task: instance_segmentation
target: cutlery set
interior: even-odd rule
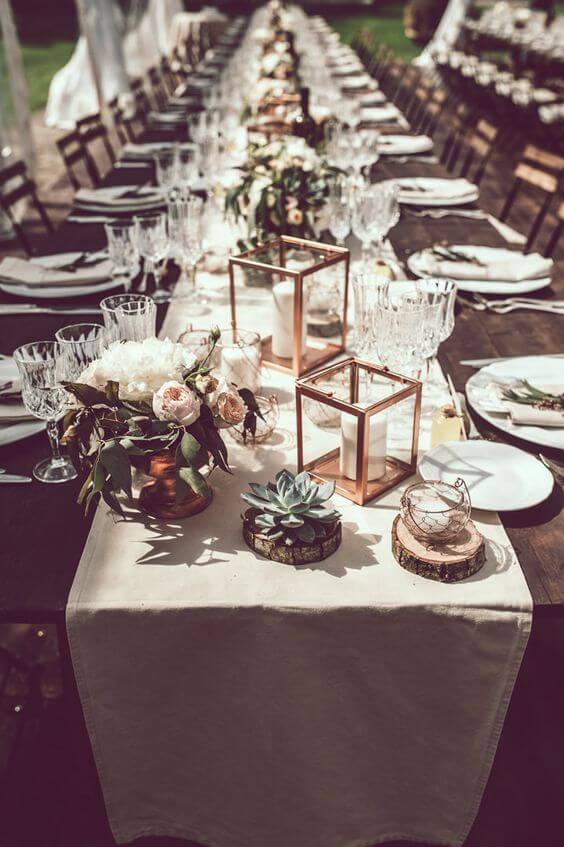
[[[564,315],[564,301],[554,301],[538,299],[526,297],[513,297],[496,300],[490,300],[478,293],[470,293],[471,300],[459,295],[457,298],[459,302],[477,311],[488,311],[502,315],[518,310],[538,311],[543,312]]]

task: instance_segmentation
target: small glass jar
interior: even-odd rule
[[[255,433],[251,434],[242,427],[235,426],[225,430],[235,441],[251,446],[265,442],[271,437],[277,426],[279,418],[279,406],[277,397],[274,394],[267,397],[258,395],[255,398],[262,417],[257,416]]]
[[[468,489],[463,479],[458,478],[453,485],[440,481],[427,481],[414,484],[408,487],[401,499],[401,516],[404,523],[414,537],[429,544],[452,542],[462,531],[470,518],[471,505]]]
[[[218,354],[218,367],[227,382],[235,384],[239,388],[246,388],[256,394],[260,391],[261,383],[261,338],[259,334],[253,331],[228,328],[230,329],[221,329],[221,335],[217,343],[216,350]]]
[[[184,346],[193,353],[198,361],[202,361],[209,354],[211,347],[210,330],[192,329],[191,324],[178,338],[178,342]],[[217,347],[209,363],[210,368],[219,368],[220,358]]]

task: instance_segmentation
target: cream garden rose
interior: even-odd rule
[[[230,425],[236,425],[243,422],[245,415],[245,406],[239,394],[232,390],[220,394],[217,404],[219,414],[223,421]]]
[[[119,383],[119,398],[124,400],[152,402],[153,395],[168,381],[181,382],[184,372],[192,368],[196,362],[196,357],[187,348],[168,339],[163,340],[152,338],[139,342],[129,341],[124,343],[118,342],[114,343],[107,348],[99,359],[91,363],[83,372],[77,381],[103,390],[109,380]]]
[[[153,396],[153,410],[156,416],[161,420],[174,422],[187,427],[194,423],[200,416],[201,401],[197,394],[185,385],[175,381],[170,381],[163,384]]]

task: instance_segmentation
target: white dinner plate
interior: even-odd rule
[[[530,454],[511,445],[476,439],[472,440],[447,442],[428,451],[419,463],[419,471],[425,480],[440,480],[453,485],[457,478],[462,478],[468,487],[473,508],[499,512],[512,511],[528,508],[543,502],[552,492],[554,481],[552,474],[544,464]]]
[[[20,422],[12,424],[0,426],[0,447],[8,445],[32,436],[40,432],[45,429],[45,422],[36,420],[26,422]]]
[[[15,285],[11,286],[8,282],[0,282],[0,289],[8,294],[29,299],[65,299],[93,295],[109,291],[122,286],[123,282],[118,279],[111,278],[95,283],[79,286],[62,286],[56,287]],[[31,261],[46,267],[50,267],[72,262],[82,254],[79,250],[74,252],[64,253],[41,257],[34,257]]]
[[[117,198],[126,191],[135,190],[137,186],[121,185],[88,190],[87,198],[82,199],[79,194],[75,198],[74,206],[76,210],[92,212],[102,212],[108,214],[138,213],[153,210],[166,204],[165,196],[155,187],[147,187],[141,190],[137,197],[129,198],[119,202],[112,202],[113,198]]]
[[[491,410],[491,394],[487,387],[493,382],[517,379],[526,379],[533,385],[554,384],[563,383],[564,365],[564,358],[545,356],[528,356],[504,360],[481,369],[470,377],[465,388],[467,400],[471,408],[490,424],[511,435],[540,446],[564,450],[564,428],[553,428],[523,425],[513,423],[509,416]]]
[[[468,181],[464,179],[434,178],[415,178],[406,177],[390,180],[400,187],[399,200],[402,205],[429,206],[429,207],[438,206],[443,207],[464,205],[476,201],[479,197],[479,188]],[[409,186],[415,186],[421,189],[420,191],[409,191]]]
[[[471,292],[497,294],[511,294],[515,295],[534,292],[550,285],[552,280],[550,276],[544,276],[520,281],[469,279],[454,278],[459,290]],[[407,260],[407,266],[412,273],[421,278],[432,277],[453,278],[447,269],[441,271],[441,263],[437,262],[434,270],[427,270],[426,256],[433,248],[426,248],[410,255]],[[486,262],[493,252],[499,252],[502,248],[480,247],[472,246],[473,253]],[[451,245],[453,249],[464,249],[464,245]]]
[[[380,138],[378,146],[379,153],[382,155],[406,155],[417,154],[427,152],[433,149],[433,141],[430,137],[426,136],[392,135],[385,135]]]

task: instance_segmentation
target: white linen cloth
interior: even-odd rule
[[[400,838],[460,846],[468,833],[480,803],[531,624],[531,596],[512,547],[496,515],[475,513],[474,519],[487,540],[487,563],[479,573],[457,585],[440,584],[409,574],[393,560],[389,536],[404,485],[362,509],[339,496],[333,499],[343,518],[343,544],[334,556],[310,567],[295,568],[258,558],[241,540],[241,494],[251,480],[265,482],[283,467],[295,468],[296,440],[292,377],[263,371],[263,394],[277,392],[281,403],[280,423],[272,441],[251,450],[228,442],[233,476],[214,472],[215,497],[208,510],[186,521],[121,520],[100,504],[73,583],[67,610],[67,624],[74,669],[114,837],[119,844],[148,835],[184,837],[217,847],[358,847]],[[238,291],[239,325],[268,332],[272,320],[271,297],[266,290],[251,288]],[[193,318],[176,303],[169,311],[162,334],[176,339]],[[197,320],[197,326],[228,325],[228,306],[214,303],[212,315]],[[423,443],[428,443],[429,415],[424,416]]]

